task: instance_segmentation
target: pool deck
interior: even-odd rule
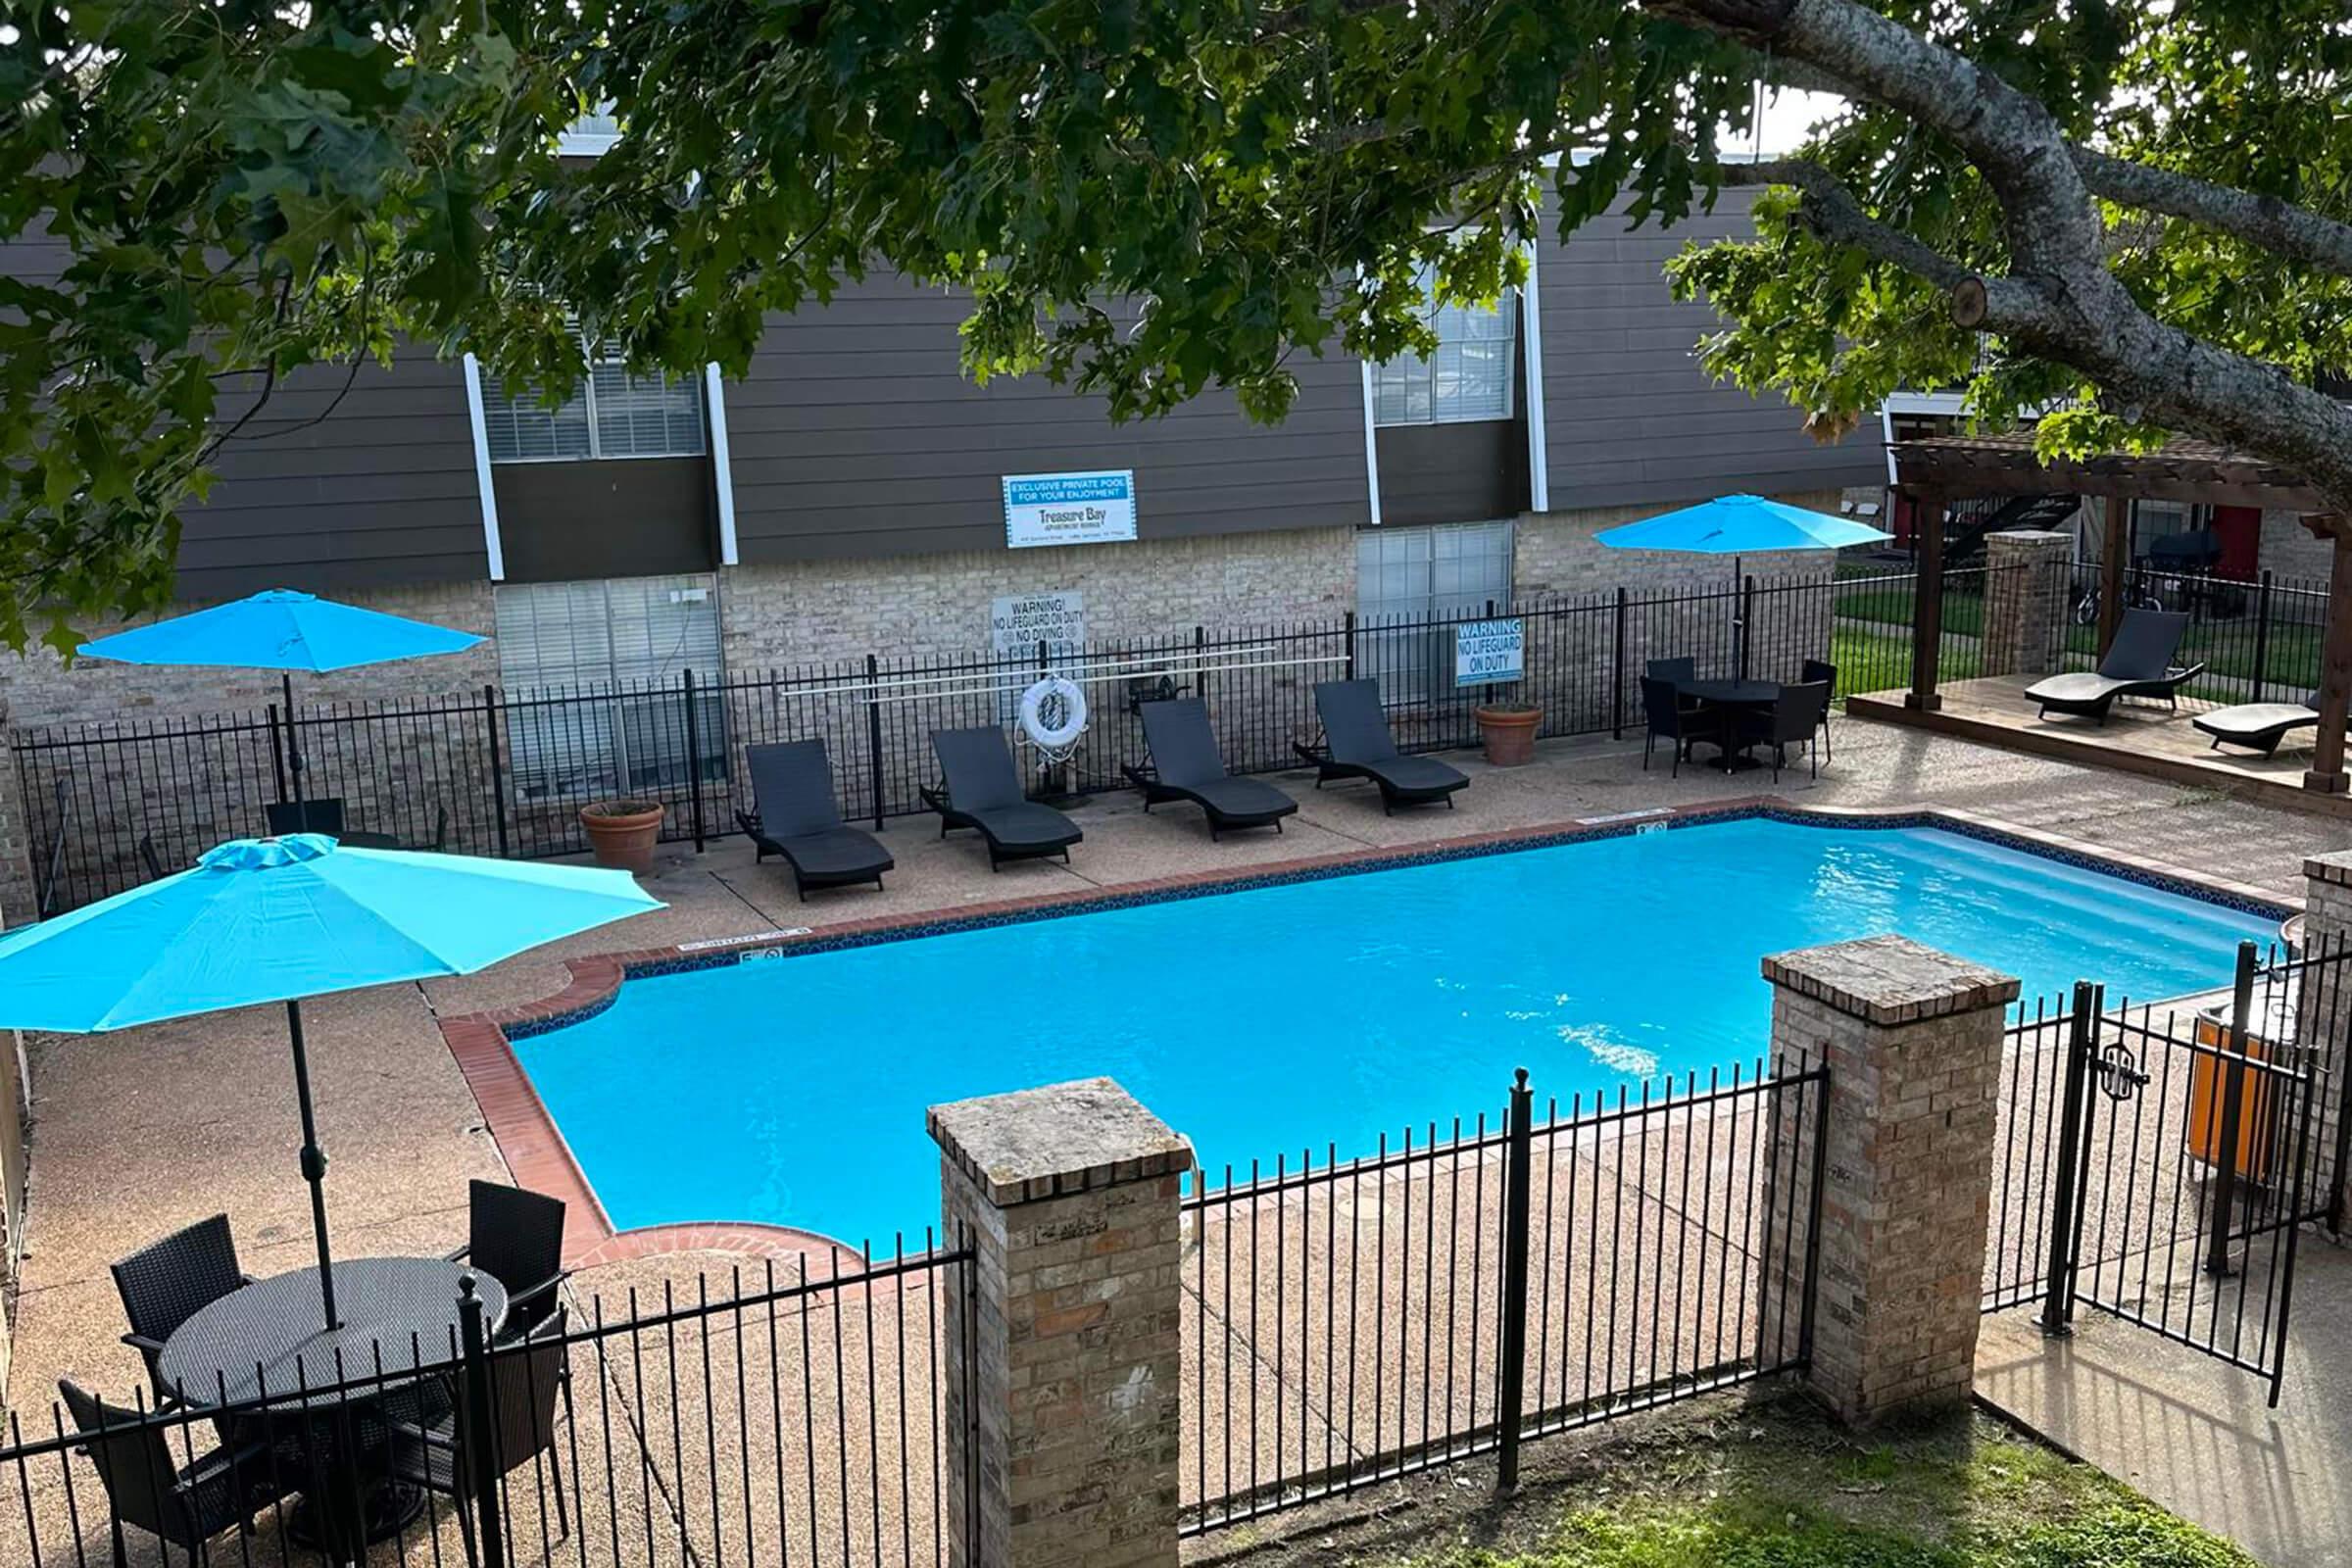
[[[2043,675],[2014,675],[1946,682],[1939,687],[1941,707],[1926,713],[1905,708],[1903,691],[1886,691],[1851,698],[1848,705],[1854,715],[2059,760],[2117,769],[2186,788],[2226,790],[2264,805],[2338,817],[2352,833],[2352,796],[2309,791],[2301,781],[2312,760],[2313,729],[2290,733],[2270,757],[2242,749],[2220,749],[2191,723],[2195,714],[2221,705],[2184,701],[2177,710],[2153,702],[2118,701],[2104,723],[2081,716],[2041,716],[2024,690]]]
[[[1498,773],[1466,754],[1448,757],[1474,777],[1458,810],[1415,809],[1386,817],[1365,789],[1312,790],[1307,775],[1283,776],[1303,808],[1286,832],[1208,838],[1195,810],[1166,807],[1147,815],[1129,793],[1097,799],[1077,812],[1088,834],[1069,866],[1030,861],[994,874],[968,835],[941,842],[931,818],[895,819],[884,839],[900,861],[885,893],[850,889],[799,903],[780,865],[757,865],[742,840],[718,841],[702,857],[673,847],[646,883],[669,907],[535,952],[477,975],[325,998],[306,1006],[322,1142],[335,1161],[326,1188],[340,1255],[439,1252],[463,1240],[466,1179],[531,1177],[490,1132],[503,1107],[477,1095],[443,1030],[450,1020],[539,1004],[616,949],[655,950],[773,930],[974,913],[1002,901],[1096,895],[1195,876],[1245,873],[1296,860],[1418,846],[1466,835],[1544,830],[1606,814],[1774,794],[1803,808],[1960,809],[2299,904],[2304,857],[2352,845],[2352,823],[2248,801],[2221,788],[2187,787],[1890,725],[1839,720],[1835,760],[1815,782],[1800,763],[1774,786],[1768,773],[1641,767],[1640,738],[1545,743],[1535,766]],[[31,1037],[32,1186],[9,1402],[41,1419],[59,1375],[124,1396],[141,1381],[106,1265],[158,1236],[219,1210],[231,1215],[247,1271],[266,1276],[304,1264],[310,1244],[280,1016],[261,1008],[95,1037]],[[713,1224],[606,1239],[591,1226],[574,1230],[578,1292],[613,1294],[821,1247],[815,1240],[710,1216]]]

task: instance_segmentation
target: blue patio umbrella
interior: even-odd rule
[[[78,653],[95,659],[153,665],[271,669],[282,672],[295,801],[302,801],[302,760],[294,738],[293,671],[323,673],[370,664],[464,651],[483,641],[480,636],[319,598],[294,590],[274,589],[81,644]]]
[[[327,836],[307,834],[222,844],[189,869],[0,937],[0,1027],[91,1033],[247,1005],[281,1002],[286,1009],[302,1127],[301,1170],[308,1181],[328,1328],[337,1326],[323,1188],[326,1158],[318,1144],[300,1004],[304,997],[476,970],[528,949],[662,906],[623,872],[434,854],[346,849]]]
[[[1734,494],[1608,529],[1593,535],[1597,543],[1614,548],[1732,556],[1735,594],[1741,579],[1739,558],[1749,554],[1795,550],[1829,550],[1888,541],[1894,536],[1863,523],[1748,494]],[[1745,676],[1745,618],[1736,611],[1734,623],[1740,643],[1739,665]]]

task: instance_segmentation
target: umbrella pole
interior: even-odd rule
[[[1746,603],[1744,594],[1742,563],[1740,556],[1735,555],[1732,590],[1734,614],[1736,665],[1736,678],[1741,681],[1747,680],[1748,668],[1745,614]]]
[[[288,1001],[286,1006],[303,1138],[300,1164],[305,1180],[309,1184],[325,1325],[330,1332],[341,1326],[335,1299],[323,1183],[327,1160],[318,1142],[303,1026],[298,1001]]]
[[[294,802],[297,808],[296,816],[300,827],[307,830],[307,812],[301,808],[305,800],[303,775],[304,761],[300,748],[290,672],[281,672],[281,687],[283,694],[283,707],[286,717],[289,772],[291,776]]]

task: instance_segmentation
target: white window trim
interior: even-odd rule
[[[1526,281],[1521,293],[1521,351],[1519,370],[1525,377],[1524,409],[1528,427],[1530,499],[1531,510],[1538,513],[1549,511],[1546,430],[1543,373],[1544,367],[1538,267],[1538,240],[1529,240],[1523,248],[1526,259]]]
[[[463,360],[466,391],[472,441],[489,580],[496,582],[505,578],[502,543],[494,488],[480,368],[476,355],[466,351]]]
[[[1367,359],[1360,361],[1366,466],[1370,524],[1377,528],[1383,523],[1378,457],[1377,431],[1379,427],[1375,416],[1373,363]]]
[[[739,564],[737,522],[723,380],[719,366],[713,362],[705,367],[707,448],[712,468],[718,519],[719,564],[730,566]]]

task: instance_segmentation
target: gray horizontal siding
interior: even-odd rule
[[[1689,243],[1747,234],[1754,191],[1726,189],[1712,214],[1694,214],[1672,229],[1626,230],[1617,213],[1598,218],[1563,243],[1546,236],[1537,257],[1550,509],[1680,504],[1733,491],[1771,493],[1884,483],[1885,469],[1879,431],[1872,423],[1837,444],[1818,444],[1803,430],[1799,413],[1776,395],[1757,398],[1710,379],[1694,355],[1699,339],[1723,324],[1703,302],[1675,302],[1661,269]]]
[[[1004,474],[1108,468],[1136,470],[1139,533],[1155,538],[1351,524],[1368,520],[1360,370],[1351,359],[1299,357],[1300,399],[1286,422],[1270,428],[1248,421],[1227,395],[1212,393],[1159,419],[1113,425],[1102,401],[1032,376],[974,386],[959,369],[956,328],[967,311],[962,298],[886,273],[842,288],[828,305],[773,318],[745,377],[725,390],[740,558],[749,563],[1001,548],[1004,543],[1001,479]]]
[[[278,585],[331,593],[416,581],[482,580],[487,564],[462,368],[421,347],[402,346],[390,367],[312,367],[295,373],[215,460],[220,474],[207,502],[184,507],[178,591],[186,598],[220,598]],[[233,420],[243,406],[234,398],[223,398],[222,416]]]

